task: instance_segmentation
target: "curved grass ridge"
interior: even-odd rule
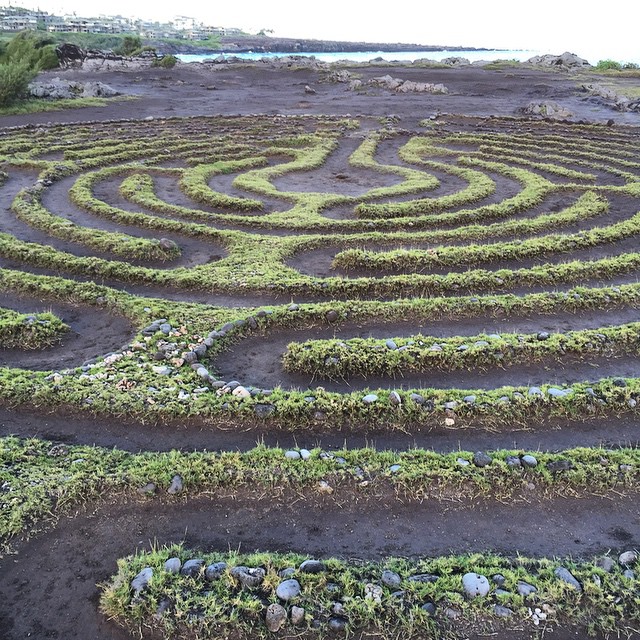
[[[61,339],[62,335],[69,330],[69,326],[54,314],[46,312],[33,314],[20,313],[10,309],[0,308],[0,343],[3,349],[20,349],[24,350],[43,349],[50,346]]]
[[[534,451],[537,467],[511,466],[508,461],[528,453],[521,450],[503,450],[491,452],[492,464],[481,468],[472,463],[474,453],[462,451],[444,454],[418,449],[403,452],[377,451],[373,448],[336,450],[328,454],[319,449],[312,449],[308,460],[288,460],[283,449],[260,446],[246,452],[207,453],[157,452],[134,453],[91,446],[56,445],[46,440],[0,437],[0,481],[5,487],[0,504],[0,544],[7,546],[12,537],[38,530],[49,517],[66,512],[81,502],[123,494],[140,497],[139,488],[153,486],[146,500],[156,491],[164,493],[176,474],[181,476],[184,486],[183,493],[192,496],[213,491],[266,490],[277,487],[310,495],[319,493],[322,482],[331,487],[336,496],[356,491],[363,497],[379,495],[379,491],[391,488],[401,500],[445,499],[473,500],[481,496],[518,500],[532,481],[536,486],[536,495],[543,500],[563,496],[572,498],[596,494],[637,492],[640,479],[640,450],[632,448],[606,449],[577,448],[557,453]],[[560,461],[562,470],[555,469]]]
[[[321,637],[327,630],[343,628],[349,633],[366,632],[382,638],[467,638],[470,623],[477,632],[490,634],[523,628],[533,637],[541,618],[555,627],[581,628],[587,634],[614,633],[623,638],[632,638],[640,628],[637,597],[638,580],[625,573],[626,567],[612,560],[611,571],[604,571],[602,557],[591,560],[512,558],[489,553],[412,559],[390,557],[378,563],[328,558],[322,561],[322,570],[315,574],[303,570],[308,556],[291,553],[202,553],[174,544],[118,560],[118,572],[103,588],[100,604],[103,613],[123,626],[144,636],[161,635],[184,638],[216,638],[229,634],[242,638],[267,637],[266,613],[284,605],[283,633],[300,637]],[[486,597],[465,598],[462,581],[464,575],[472,572],[492,581]],[[300,594],[287,602],[277,597],[276,588],[284,581],[281,572],[287,570],[300,587]],[[239,567],[260,570],[257,586],[243,586]],[[180,568],[189,560],[199,560],[191,575],[168,571],[164,564],[169,560]],[[396,575],[400,586],[387,587],[381,579],[385,571]],[[130,585],[144,570],[148,579],[144,587],[136,591]],[[557,574],[563,569],[577,580],[579,589],[566,583]],[[535,592],[525,597],[518,593],[519,584],[531,585]],[[291,620],[292,612],[302,618],[296,624]],[[205,577],[206,567],[214,567],[209,578]],[[293,606],[304,610],[293,612]]]
[[[382,376],[395,376],[417,372],[424,373],[432,370],[483,369],[497,366],[504,367],[544,360],[560,361],[564,358],[616,357],[624,354],[637,355],[640,351],[640,323],[629,323],[624,325],[588,330],[568,331],[564,333],[502,334],[463,336],[441,339],[421,334],[387,339],[360,338],[305,341],[301,343],[290,343],[283,357],[283,366],[288,371],[307,374],[322,378],[336,378]]]

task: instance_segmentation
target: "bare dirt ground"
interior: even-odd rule
[[[329,500],[310,496],[300,505],[287,493],[258,498],[254,495],[210,496],[181,500],[121,500],[86,506],[74,517],[64,518],[50,531],[17,545],[17,553],[0,560],[0,637],[9,640],[36,638],[119,640],[130,637],[102,618],[97,611],[98,585],[116,571],[115,559],[156,543],[184,541],[195,548],[223,550],[241,545],[243,549],[293,550],[316,556],[428,555],[481,549],[535,556],[582,556],[640,546],[640,515],[637,495],[600,498],[539,500],[534,494],[514,504],[491,502],[450,506],[437,503],[405,504],[390,495],[360,502],[347,490]],[[516,116],[528,102],[554,100],[573,112],[576,120],[623,125],[640,125],[640,114],[616,112],[580,94],[575,74],[524,69],[486,70],[475,67],[448,69],[354,67],[363,80],[388,73],[403,79],[446,84],[449,95],[395,94],[380,88],[349,92],[345,84],[324,82],[325,73],[310,69],[280,70],[258,65],[177,66],[174,70],[144,69],[56,72],[60,77],[104,82],[136,100],[114,100],[104,107],[0,118],[0,127],[77,122],[222,114],[346,115],[367,117],[370,126],[379,118],[393,116],[398,127],[417,131],[420,121],[435,114],[451,113],[474,116]],[[194,420],[157,425],[130,421],[5,407],[0,410],[0,434],[42,437],[58,442],[98,445],[132,450],[246,450],[260,440],[270,445],[335,448],[374,445],[378,448],[403,449],[415,446],[442,451],[517,448],[554,451],[576,446],[637,446],[639,421],[635,417],[587,422],[557,421],[495,433],[481,430],[437,430],[406,433],[334,432],[327,426],[305,434],[272,431],[259,422],[232,429],[217,429]],[[129,323],[116,316],[2,294],[0,304],[30,311],[53,308],[73,329],[60,345],[43,354],[18,354],[0,350],[0,364],[42,369],[74,365],[122,346],[134,333]],[[339,335],[398,336],[424,327],[377,325],[300,333],[293,329],[242,341],[215,364],[222,375],[268,386],[308,387],[312,380],[283,373],[278,360],[290,340]],[[480,319],[430,323],[425,329],[432,335],[471,335],[484,331],[560,331],[636,321],[637,309],[612,310],[605,320],[595,312],[494,320]],[[9,204],[19,189],[33,182],[33,174],[14,171],[0,193],[0,228],[30,242],[44,242],[81,256],[87,250],[63,240],[53,240],[13,218]],[[108,282],[137,294],[231,306],[247,306],[290,301],[270,296],[179,291]],[[62,180],[48,195],[47,207],[83,225],[141,234],[140,229],[105,223],[70,205],[66,192],[69,185]],[[506,371],[407,379],[405,385],[423,384],[496,386],[513,382],[514,372]],[[175,240],[187,250],[184,257],[162,268],[202,264],[225,255],[222,248],[176,235]],[[315,275],[328,275],[334,247],[291,258],[290,265]],[[305,191],[312,183],[328,188],[351,149],[347,144],[331,162],[313,175],[301,176],[297,187]],[[517,383],[532,384],[549,380],[551,363],[517,367]],[[602,365],[590,375],[639,375],[637,357]],[[589,363],[566,363],[553,374],[562,379],[589,379]],[[115,206],[124,206],[115,182],[98,185],[95,194]],[[356,193],[368,186],[373,177],[353,171],[343,190]],[[503,177],[494,199],[509,197],[518,187]],[[621,198],[608,220],[631,215],[630,205]],[[554,632],[556,640],[582,637],[582,629]],[[157,193],[180,201],[175,185],[165,184]],[[393,149],[381,147],[381,160],[398,163]],[[357,380],[351,386],[383,386],[390,381]],[[281,188],[296,189],[296,177],[282,179]],[[607,248],[592,251],[592,258],[607,254]],[[339,219],[345,212],[331,211],[326,215]],[[637,281],[636,272],[621,281]],[[545,211],[557,205],[550,198]],[[2,259],[1,266],[17,266]]]

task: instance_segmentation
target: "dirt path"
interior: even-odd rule
[[[5,640],[22,640],[29,637],[74,639],[121,640],[128,637],[97,614],[98,585],[116,571],[115,560],[138,549],[184,541],[187,547],[205,550],[252,550],[295,551],[321,558],[331,556],[379,559],[388,555],[429,556],[485,549],[511,555],[587,557],[640,544],[640,522],[637,506],[638,496],[538,501],[534,495],[519,504],[475,501],[473,505],[425,502],[420,504],[398,501],[391,495],[354,499],[347,488],[326,499],[274,490],[258,496],[240,491],[231,496],[167,501],[163,499],[92,507],[72,518],[63,518],[55,529],[21,546],[19,556],[9,556],[0,562],[0,633]]]

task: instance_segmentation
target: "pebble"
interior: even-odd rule
[[[533,456],[528,454],[523,456],[521,460],[523,465],[528,468],[532,468],[536,467],[538,463],[536,458]]]
[[[411,393],[410,395],[410,399],[417,404],[422,405],[425,401],[423,396],[421,394],[415,393]]]
[[[417,574],[407,578],[408,581],[422,583],[433,583],[438,580],[438,576],[431,574]]]
[[[499,587],[504,587],[504,586],[506,582],[506,578],[501,574],[496,574],[492,576],[492,581]]]
[[[293,625],[297,625],[301,624],[304,620],[305,616],[305,612],[304,608],[296,606],[291,607],[291,621]]]
[[[519,468],[522,466],[522,462],[520,458],[517,456],[507,456],[506,461],[507,466],[511,468]]]
[[[530,387],[528,391],[528,395],[531,396],[541,396],[544,394],[543,393],[539,387]]]
[[[463,399],[464,402],[470,405],[472,405],[476,403],[476,396],[474,395],[467,395],[469,396],[465,396]]]
[[[219,562],[208,565],[205,570],[205,577],[207,580],[212,581],[220,578],[226,569],[228,565],[224,562]]]
[[[426,612],[429,616],[434,616],[436,612],[436,605],[432,602],[427,602],[421,606],[421,609]]]
[[[294,450],[290,450],[285,452],[285,457],[286,459],[297,460],[301,458],[301,456],[299,452]]]
[[[296,304],[295,303],[288,306],[288,310],[292,312],[297,311],[298,311],[300,307]]]
[[[549,339],[550,335],[548,332],[544,331],[537,333],[537,339],[541,341],[543,341]]]
[[[308,449],[302,448],[304,449],[300,449],[300,457],[305,461],[310,459],[311,457],[311,453]]]
[[[389,471],[392,473],[396,473],[401,470],[401,465],[397,464],[396,464],[389,466]]]
[[[274,633],[279,631],[282,626],[286,623],[287,613],[283,606],[279,604],[272,603],[268,606],[265,617],[265,622],[268,630]]]
[[[487,596],[490,590],[490,585],[488,579],[483,575],[473,572],[465,574],[462,578],[462,583],[465,594],[468,598],[481,597]]]
[[[288,567],[278,572],[279,577],[283,579],[288,579],[295,574],[296,569],[292,567]]]
[[[180,571],[181,575],[192,577],[197,577],[199,574],[202,567],[204,566],[205,562],[203,559],[190,559],[184,563]]]
[[[626,551],[620,555],[618,560],[621,565],[630,565],[636,562],[638,558],[638,554],[634,551]]]
[[[378,585],[371,583],[367,583],[364,588],[364,600],[371,600],[377,604],[381,604],[383,592],[382,588]]]
[[[498,617],[507,618],[513,616],[513,611],[507,607],[502,605],[496,604],[493,608],[494,615]]]
[[[470,462],[469,461],[459,457],[457,459],[457,464],[461,466],[469,466],[470,464]]]
[[[180,475],[174,475],[171,481],[169,488],[167,489],[167,493],[172,495],[180,493],[183,489],[183,481]]]
[[[536,587],[523,581],[519,581],[517,587],[518,594],[525,598],[530,595],[537,591]]]
[[[336,617],[331,617],[328,624],[330,630],[335,632],[339,632],[344,630],[347,626],[347,622],[344,618]]]
[[[401,584],[401,577],[397,573],[390,570],[385,570],[382,574],[381,579],[382,583],[386,586],[390,588],[395,589],[399,588]]]
[[[246,388],[240,385],[233,389],[232,394],[233,396],[241,398],[248,398],[252,395],[251,394]]]
[[[294,579],[288,579],[278,585],[276,589],[276,594],[278,598],[284,601],[288,601],[296,597],[300,594],[301,589],[300,585],[298,581]]]
[[[378,399],[378,396],[375,394],[366,394],[362,399],[362,401],[366,404],[371,404],[375,403]]]
[[[391,391],[389,395],[389,400],[391,404],[396,406],[401,405],[402,401],[401,397],[397,391]]]
[[[396,350],[398,349],[397,345],[394,340],[390,339],[387,339],[385,343],[385,346],[390,350]]]
[[[557,578],[561,580],[569,585],[574,589],[581,592],[582,591],[582,587],[578,580],[573,576],[569,570],[564,567],[558,567],[554,572]]]
[[[326,568],[323,562],[316,560],[307,560],[300,564],[299,570],[305,573],[317,574],[323,572],[327,569]]]
[[[175,574],[179,573],[181,568],[182,564],[180,559],[176,557],[172,557],[167,560],[164,564],[164,570],[170,573]]]
[[[335,322],[339,319],[339,315],[337,311],[333,310],[329,310],[325,315],[326,320],[329,322]]]
[[[632,580],[635,579],[635,573],[634,571],[630,569],[626,569],[623,573],[623,576],[628,579]]]
[[[474,454],[473,459],[473,463],[478,467],[484,467],[490,465],[492,461],[492,459],[489,455],[484,452],[479,451]]]
[[[135,595],[137,595],[143,590],[148,587],[149,583],[153,576],[153,569],[150,567],[146,567],[139,572],[130,583],[131,588],[135,591]]]

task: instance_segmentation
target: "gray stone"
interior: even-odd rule
[[[343,618],[339,617],[331,617],[328,624],[330,630],[334,632],[339,632],[344,631],[347,625],[347,620]]]
[[[410,395],[410,399],[417,404],[422,405],[425,401],[424,397],[420,394],[416,393],[411,393]]]
[[[541,341],[545,341],[545,340],[549,339],[550,335],[548,332],[544,331],[537,333],[537,339]]]
[[[615,562],[612,557],[606,556],[602,556],[595,561],[595,565],[603,570],[608,573],[612,572],[615,567]]]
[[[326,320],[331,323],[335,322],[339,319],[339,315],[337,311],[333,310],[329,310],[325,315]]]
[[[309,460],[311,457],[311,452],[307,449],[304,448],[300,449],[300,457],[304,460]]]
[[[408,581],[422,583],[433,583],[438,580],[438,576],[431,574],[417,574],[407,578]]]
[[[307,560],[300,564],[299,570],[305,573],[317,574],[323,572],[327,569],[326,568],[323,562],[316,560]]]
[[[626,569],[623,573],[623,575],[626,579],[633,580],[635,579],[635,573],[634,571],[630,569]]]
[[[627,551],[619,555],[619,561],[620,565],[628,565],[635,564],[638,559],[638,554],[634,551]]]
[[[294,579],[288,579],[278,585],[276,589],[276,594],[278,598],[284,601],[288,601],[296,597],[300,594],[301,589],[300,585],[298,581]]]
[[[294,450],[290,450],[285,452],[285,457],[286,459],[297,460],[301,458],[301,456],[299,452]]]
[[[473,459],[473,463],[478,467],[484,467],[489,465],[492,463],[492,459],[489,455],[484,452],[479,451],[474,454]]]
[[[362,400],[365,404],[371,404],[375,403],[378,399],[378,395],[371,393],[373,394],[368,394],[363,397]]]
[[[475,404],[476,400],[476,396],[474,395],[468,395],[463,398],[463,401],[468,404],[471,405]]]
[[[522,465],[521,459],[517,456],[507,456],[506,461],[507,466],[511,468],[520,468]]]
[[[498,617],[504,618],[508,618],[513,615],[513,611],[507,607],[502,605],[496,604],[493,608],[494,615]]]
[[[167,489],[167,493],[173,495],[179,493],[183,490],[183,483],[182,479],[180,475],[174,475],[171,481],[169,488]]]
[[[536,458],[529,454],[522,456],[521,460],[524,467],[532,468],[536,467],[538,463]]]
[[[180,559],[176,557],[172,557],[167,560],[164,564],[164,568],[167,572],[175,574],[179,573],[181,568],[182,564]]]
[[[389,466],[389,471],[392,473],[396,473],[401,470],[401,465],[397,464],[396,464]]]
[[[517,587],[518,594],[525,598],[530,595],[537,591],[536,587],[523,581],[519,581]]]
[[[155,494],[157,488],[155,484],[156,483],[147,483],[147,484],[137,489],[137,492],[144,495],[151,495]]]
[[[402,402],[402,401],[401,397],[397,391],[391,391],[389,395],[389,400],[392,405],[399,406]]]
[[[529,387],[528,394],[530,396],[541,396],[544,394],[543,393],[539,387]]]
[[[293,625],[297,625],[301,624],[304,620],[305,616],[305,609],[294,605],[291,609],[291,621]]]
[[[208,565],[205,570],[205,578],[210,581],[216,580],[220,578],[226,570],[227,566],[226,562],[219,562]]]
[[[489,580],[484,576],[473,572],[468,572],[462,578],[462,584],[465,594],[468,598],[483,597],[489,594],[490,588]]]
[[[187,576],[192,577],[196,577],[199,575],[202,568],[205,564],[205,560],[198,558],[196,559],[191,559],[185,562],[180,571],[181,574]]]
[[[381,582],[386,586],[390,588],[395,589],[399,588],[401,584],[401,577],[396,573],[390,570],[384,570],[381,577]]]
[[[260,418],[265,418],[270,415],[275,411],[275,406],[271,404],[260,403],[254,406],[254,413]]]
[[[456,461],[458,465],[463,466],[469,466],[470,464],[470,462],[468,460],[458,457]]]
[[[569,585],[574,589],[581,592],[582,591],[582,587],[579,581],[573,576],[569,570],[564,567],[558,567],[554,572],[557,578]]]
[[[492,580],[498,587],[502,587],[504,586],[506,582],[506,578],[501,574],[496,574],[492,576]]]
[[[287,613],[282,605],[272,603],[267,608],[265,616],[265,622],[269,631],[273,633],[278,632],[282,626],[286,623],[287,617]]]
[[[436,607],[435,603],[431,602],[427,602],[421,606],[421,609],[426,612],[429,616],[434,616],[436,612]]]
[[[153,576],[153,569],[150,567],[146,567],[139,572],[130,583],[131,588],[134,590],[136,595],[148,587],[149,583]]]
[[[556,473],[573,469],[573,464],[570,460],[564,459],[560,459],[547,463],[547,469],[552,472]]]
[[[390,350],[396,350],[398,349],[397,345],[394,340],[390,339],[387,339],[385,343],[386,347]]]

